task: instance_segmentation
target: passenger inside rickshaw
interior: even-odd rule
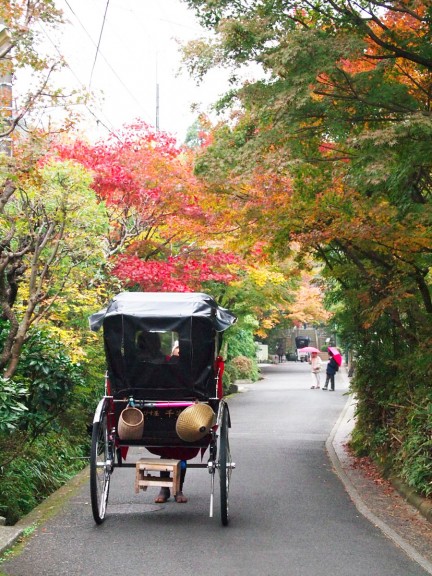
[[[137,359],[143,362],[163,363],[170,359],[165,355],[164,355],[161,349],[161,340],[159,334],[156,332],[142,331],[138,333],[137,340]]]
[[[179,345],[178,341],[175,341],[172,349],[171,354],[169,361],[170,362],[175,363],[179,361],[179,353],[180,355],[179,349]]]

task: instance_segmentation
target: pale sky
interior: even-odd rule
[[[60,38],[55,40],[56,50],[64,56],[71,70],[63,73],[63,80],[68,86],[89,87],[98,94],[103,94],[104,101],[98,106],[92,106],[92,110],[100,122],[89,116],[87,127],[93,138],[103,138],[109,134],[103,124],[114,131],[126,123],[132,122],[138,117],[155,127],[156,121],[156,84],[159,84],[159,128],[176,136],[180,142],[184,140],[187,129],[197,118],[197,112],[191,112],[191,105],[197,103],[202,111],[206,111],[209,105],[228,89],[226,70],[215,71],[200,87],[185,72],[179,77],[180,56],[176,39],[182,42],[202,36],[206,33],[199,26],[192,12],[179,0],[55,0],[57,6],[64,10],[65,19],[70,23],[63,27]],[[96,59],[99,37],[100,48]]]

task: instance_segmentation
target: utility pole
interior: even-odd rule
[[[156,132],[159,132],[159,85],[157,82],[156,87],[156,125],[155,123],[156,128]]]
[[[159,132],[159,93],[158,72],[158,56],[156,52],[156,117],[155,122],[156,132]]]

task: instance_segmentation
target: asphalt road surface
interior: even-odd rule
[[[187,504],[168,503],[155,506],[156,488],[134,495],[134,469],[114,470],[106,521],[100,526],[95,525],[92,517],[87,483],[65,503],[56,515],[38,528],[20,551],[0,565],[0,573],[10,576],[134,576],[150,575],[181,576],[422,576],[428,574],[358,512],[335,473],[325,449],[325,443],[347,400],[341,374],[336,375],[336,392],[309,389],[312,383],[308,364],[289,362],[263,368],[263,380],[243,387],[242,392],[229,399],[232,422],[230,437],[231,449],[236,466],[232,476],[230,494],[230,522],[226,528],[221,525],[216,497],[214,518],[209,518],[210,475],[205,469],[189,469],[184,489],[190,500]],[[143,449],[138,456],[147,456]]]

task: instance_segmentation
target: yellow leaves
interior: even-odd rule
[[[271,310],[268,315],[260,320],[260,324],[255,333],[258,338],[266,338],[271,329],[278,325],[280,322],[281,315],[280,314],[280,310],[276,309]]]
[[[324,309],[323,300],[323,294],[320,288],[312,283],[314,278],[311,275],[304,273],[300,287],[295,296],[295,301],[291,306],[287,316],[291,319],[294,324],[299,324],[303,323],[314,324],[324,323],[328,322],[332,315],[331,313]]]
[[[270,269],[262,267],[257,268],[249,267],[248,266],[247,271],[252,281],[259,287],[263,287],[269,283],[276,285],[283,285],[286,281],[285,276],[280,272],[274,271]]]
[[[49,319],[42,317],[39,322],[45,326],[67,349],[71,360],[76,363],[86,361],[87,357],[85,347],[86,341],[98,341],[98,336],[88,330],[88,316],[101,307],[101,303],[105,303],[108,298],[102,287],[86,287],[81,284],[71,284],[65,286],[60,295],[47,301],[43,304],[51,309]]]
[[[65,346],[68,352],[69,357],[73,363],[80,363],[86,360],[87,355],[83,347],[82,347],[77,344],[77,340],[76,333],[72,331],[65,329],[60,328],[53,324],[50,324],[49,329],[50,333],[57,339],[61,341]]]

